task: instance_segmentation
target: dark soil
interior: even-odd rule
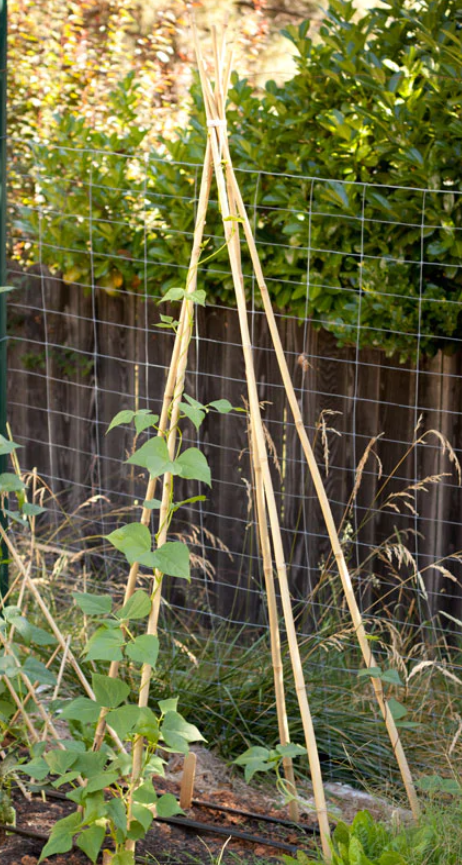
[[[296,846],[308,852],[313,850],[313,839],[303,831],[290,827],[265,823],[238,815],[209,809],[202,806],[193,806],[186,815],[191,819],[217,825],[226,829],[232,828],[268,839],[269,845],[233,839],[226,845],[226,852],[222,860],[223,865],[240,862],[250,865],[254,863],[280,862],[282,851],[270,846],[271,841],[277,841]],[[155,822],[144,840],[137,843],[137,857],[148,858],[152,865],[194,865],[200,863],[211,865],[213,858],[218,856],[228,837],[198,834],[180,827]],[[17,791],[14,803],[17,813],[16,827],[48,835],[55,821],[71,813],[74,807],[72,803],[48,799],[44,801],[38,794],[29,802]],[[36,865],[44,842],[11,834],[0,845],[0,865]],[[261,802],[254,798],[251,791],[243,798],[242,793],[237,794],[231,790],[224,788],[213,793],[212,804],[261,813]],[[50,865],[88,865],[89,861],[76,847],[72,852],[43,860]],[[172,792],[178,795],[178,785],[171,781],[158,779],[156,786],[158,792]],[[283,809],[278,811],[267,812],[272,816],[289,819]],[[201,799],[208,798],[201,794]]]

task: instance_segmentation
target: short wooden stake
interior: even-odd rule
[[[185,757],[180,792],[180,800],[179,798],[180,807],[186,810],[190,808],[192,804],[193,793],[194,788],[197,758],[194,752],[190,751]]]

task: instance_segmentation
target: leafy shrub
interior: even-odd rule
[[[368,811],[358,812],[350,826],[341,821],[337,825],[332,836],[332,865],[424,865],[437,865],[441,860],[438,853],[437,842],[432,828],[428,825],[396,833],[383,824],[375,822]],[[296,859],[289,856],[282,856],[285,865],[320,865],[320,859],[314,860],[301,852]]]
[[[256,216],[256,232],[263,267],[275,307],[300,317],[311,316],[315,325],[335,333],[340,343],[379,347],[403,360],[454,346],[461,335],[460,305],[462,288],[462,208],[460,162],[462,150],[462,96],[460,31],[462,14],[458,0],[421,0],[417,6],[405,0],[389,0],[356,21],[353,3],[348,0],[331,0],[317,45],[308,36],[308,22],[284,31],[298,51],[298,73],[281,87],[270,80],[261,94],[234,74],[228,116],[232,152],[247,203]],[[135,84],[129,80],[118,87],[126,95],[115,110],[121,112],[120,134],[95,133],[83,122],[60,118],[50,147],[40,147],[38,170],[49,181],[39,183],[44,208],[41,220],[42,261],[60,268],[70,280],[91,284],[89,236],[89,171],[93,173],[92,249],[94,277],[103,288],[136,290],[142,284],[155,296],[184,281],[194,216],[195,185],[206,142],[202,97],[198,85],[192,88],[193,104],[190,126],[143,163],[133,164],[126,153],[136,155],[143,136],[126,113],[126,102],[132,98]],[[232,280],[224,258],[212,261],[199,275],[208,281],[208,298],[213,302],[233,304]],[[211,252],[223,243],[219,217],[211,210],[208,226]],[[37,211],[23,213],[21,230],[36,243],[38,235]],[[108,151],[106,155],[77,154],[72,157],[59,144]],[[249,259],[243,255],[247,289],[251,288]],[[160,157],[167,147],[169,160]]]

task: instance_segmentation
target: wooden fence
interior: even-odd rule
[[[307,426],[322,464],[329,449],[326,485],[338,525],[355,484],[355,470],[371,437],[384,434],[374,447],[384,472],[379,480],[379,461],[371,454],[365,466],[357,499],[343,526],[348,536],[365,522],[349,552],[352,568],[367,560],[356,576],[358,595],[365,605],[388,590],[390,582],[386,565],[370,555],[372,549],[389,537],[396,544],[408,530],[407,544],[419,563],[420,577],[408,570],[409,593],[393,593],[393,602],[419,604],[424,615],[440,610],[461,617],[462,594],[457,583],[430,564],[462,550],[461,495],[454,470],[434,433],[414,449],[410,448],[419,415],[424,417],[419,434],[432,428],[448,438],[459,455],[462,408],[461,353],[421,360],[418,370],[387,358],[379,351],[338,348],[330,334],[289,318],[280,318],[281,334]],[[172,344],[172,333],[158,328],[159,308],[154,301],[123,292],[111,297],[101,288],[89,294],[36,266],[22,274],[12,265],[10,278],[18,287],[9,300],[9,416],[15,439],[23,445],[22,466],[37,467],[69,513],[97,494],[106,496],[78,511],[73,521],[83,535],[113,529],[116,518],[111,511],[143,500],[144,481],[122,462],[133,446],[133,434],[129,429],[104,435],[110,420],[121,408],[146,407],[159,410]],[[199,433],[199,443],[209,461],[214,481],[205,503],[185,510],[176,530],[195,532],[197,554],[206,553],[213,575],[199,568],[190,590],[176,585],[172,598],[187,606],[211,605],[218,616],[262,622],[261,579],[251,505],[251,488],[246,415],[210,413]],[[257,311],[251,316],[255,361],[265,421],[274,452],[272,461],[294,596],[303,600],[319,580],[320,567],[330,552],[325,529],[297,440],[263,316]],[[223,397],[240,407],[245,399],[245,378],[236,311],[211,307],[199,309],[197,334],[191,346],[186,391],[204,403]],[[438,484],[427,483],[428,492],[416,492],[417,515],[412,513],[413,498],[399,497],[384,509],[385,496],[441,472],[451,473]],[[459,578],[462,571],[457,561],[444,562],[449,571]],[[322,411],[325,425],[338,431],[323,434],[319,422]],[[196,443],[196,432],[187,426],[184,438]],[[398,464],[395,476],[381,493],[383,482]],[[178,494],[198,492],[189,483]]]

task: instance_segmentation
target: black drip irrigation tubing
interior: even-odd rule
[[[230,828],[218,827],[212,824],[206,824],[201,822],[178,817],[164,818],[156,817],[156,822],[177,826],[186,830],[201,834],[215,834],[228,838],[230,837],[260,845],[288,852],[296,855],[299,848],[296,846],[243,832]],[[16,834],[20,836],[45,842],[49,841],[49,836],[43,833],[24,829],[11,825],[0,823],[0,831]],[[136,861],[142,862],[147,860],[140,859]]]
[[[206,800],[191,799],[192,804],[204,807],[222,812],[234,814],[247,817],[257,821],[273,823],[291,828],[302,830],[308,833],[319,834],[319,826],[308,824],[303,824],[292,821],[266,815],[219,805],[211,803]]]
[[[268,847],[293,854],[297,854],[298,846],[231,828],[223,827],[194,820],[187,817],[172,817],[166,818],[156,817],[156,822],[171,825],[199,834],[212,834],[243,841]],[[250,819],[281,825],[315,834],[319,831],[317,827],[305,824],[301,825],[290,821],[220,805],[201,800],[193,799],[191,804],[221,812],[230,813],[246,817]],[[0,823],[0,831],[5,831],[29,838],[47,842],[50,837],[46,834],[10,825]],[[45,788],[40,788],[49,798],[68,802],[66,795],[58,791]],[[146,860],[136,859],[141,863]]]

